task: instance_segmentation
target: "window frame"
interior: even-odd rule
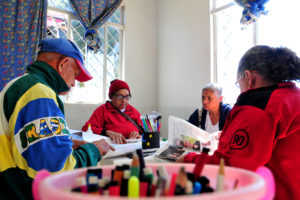
[[[220,12],[233,6],[239,6],[233,1],[217,8],[215,5],[218,4],[215,2],[219,0],[212,0],[212,8],[210,12],[210,13],[212,20],[212,44],[213,54],[212,52],[213,58],[213,63],[212,61],[213,69],[213,82],[217,82],[219,77],[218,76],[218,58],[217,37],[217,19],[216,14]],[[253,46],[254,46],[258,44],[258,30],[257,32],[258,27],[257,22],[256,22],[249,25],[247,26],[253,26],[253,34],[252,32],[253,38],[252,36]]]
[[[218,30],[217,25],[217,14],[221,12],[234,6],[238,6],[239,8],[239,5],[232,0],[232,2],[226,3],[222,6],[216,7],[217,3],[218,0],[212,0],[210,1],[211,5],[210,16],[212,24],[211,27],[211,48],[212,46],[211,55],[212,55],[211,62],[212,75],[211,76],[211,81],[214,82],[218,83],[219,81],[222,77],[218,77],[218,72],[219,68],[218,57],[220,54],[217,52],[219,51],[218,46],[218,41],[217,34]],[[246,26],[250,28],[252,25],[252,46],[254,46],[258,44],[258,24],[257,26],[258,21],[255,22]],[[229,104],[233,105],[235,102],[228,101]],[[242,9],[241,7],[241,13],[242,11],[243,7]]]
[[[108,27],[110,27],[115,28],[119,30],[119,77],[115,78],[123,80],[124,78],[125,71],[124,62],[123,55],[124,57],[124,35],[125,27],[124,23],[125,7],[123,3],[116,9],[119,9],[121,14],[120,15],[120,24],[109,22],[109,20],[101,26],[104,28],[104,39],[103,43],[104,47],[103,56],[103,72],[102,87],[103,99],[98,102],[98,103],[102,103],[106,101],[107,99],[107,77],[108,69],[107,71],[108,55]],[[80,21],[76,15],[73,12],[54,7],[48,5],[47,12],[50,11],[56,12],[67,15],[67,24],[68,22],[67,31],[67,38],[71,40],[71,20],[76,20]],[[73,103],[69,101],[69,95],[70,94],[66,95],[65,103]],[[87,101],[83,102],[80,103],[91,103]],[[88,62],[85,59],[84,62]],[[100,86],[99,89],[101,90]]]

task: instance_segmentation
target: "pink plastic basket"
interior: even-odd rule
[[[171,199],[198,200],[201,195],[201,199],[213,200],[211,199],[217,200],[218,199],[227,200],[267,199],[273,199],[275,190],[274,187],[274,182],[272,175],[268,169],[264,167],[259,169],[260,174],[265,174],[264,178],[256,173],[254,172],[238,168],[230,167],[225,167],[225,182],[227,190],[219,192],[210,193],[206,193],[198,195],[186,195],[182,196],[162,197],[165,199]],[[123,200],[128,199],[125,197],[97,196],[89,194],[77,193],[68,191],[67,188],[76,188],[76,177],[86,176],[87,168],[83,168],[62,173],[51,175],[46,178],[42,175],[43,181],[38,177],[38,181],[34,180],[39,183],[34,185],[33,191],[36,200],[51,200],[55,199],[74,200],[83,200],[81,199],[90,200]],[[219,167],[216,165],[205,165],[202,174],[209,178],[211,187],[215,188],[216,184],[216,179]],[[168,164],[163,164],[171,178],[172,173],[177,173],[183,164],[179,163],[172,163]],[[115,166],[102,166],[103,173],[103,177],[110,177],[111,173],[111,169],[115,169]],[[194,164],[184,164],[186,171],[192,172],[194,168]],[[157,169],[161,164],[147,164],[147,167],[151,167],[154,173]],[[153,200],[158,198],[150,197],[143,197],[144,200]],[[236,179],[238,182],[238,188],[233,189]],[[273,185],[273,188],[270,189],[266,183]],[[265,181],[266,176],[270,180]]]

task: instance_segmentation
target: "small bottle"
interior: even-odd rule
[[[89,124],[88,127],[87,133],[93,133],[92,129],[91,128],[91,124]]]

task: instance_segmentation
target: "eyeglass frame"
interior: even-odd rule
[[[245,77],[245,72],[243,72],[239,78],[235,83],[236,87],[240,88],[240,84],[238,83],[241,79]]]
[[[120,94],[118,95],[114,95],[117,99],[118,100],[123,100],[124,99],[128,101],[131,99],[131,95],[124,96]]]

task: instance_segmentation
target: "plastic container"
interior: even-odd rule
[[[271,191],[267,192],[267,187],[265,179],[261,176],[254,172],[238,168],[230,167],[225,167],[225,182],[227,190],[219,192],[209,193],[205,193],[197,195],[171,196],[169,197],[159,197],[159,199],[171,199],[198,200],[201,195],[201,199],[214,200],[220,199],[224,200],[229,199],[227,200],[268,199],[272,199],[274,195],[274,187]],[[85,176],[88,168],[83,168],[48,176],[48,177],[43,180],[34,181],[38,183],[33,186],[33,191],[39,197],[34,199],[49,200],[57,199],[72,200],[79,200],[83,199],[88,200],[124,200],[128,198],[124,197],[98,196],[90,194],[79,193],[68,191],[67,188],[76,188],[76,177]],[[211,187],[215,188],[216,184],[216,179],[219,167],[216,165],[205,165],[202,174],[209,178]],[[164,164],[170,178],[172,173],[177,173],[183,164],[179,163]],[[111,171],[116,166],[102,166],[103,173],[103,177],[110,177]],[[194,164],[184,164],[186,171],[192,172],[194,168]],[[147,167],[151,167],[154,173],[157,169],[157,167],[163,164],[147,164]],[[143,197],[144,200],[153,200],[158,198],[152,197]],[[233,189],[235,181],[238,180],[238,188]],[[264,172],[269,169],[263,167],[260,171]],[[273,183],[272,174],[268,173],[271,178],[271,186]]]

